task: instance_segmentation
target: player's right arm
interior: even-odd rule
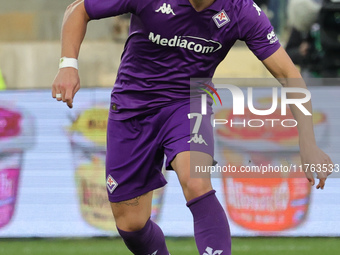
[[[84,4],[84,0],[78,0],[73,3],[67,7],[64,17],[62,25],[61,42],[61,57],[65,57],[78,59],[81,44],[83,40],[86,33],[87,24],[90,20],[90,18],[86,11]],[[60,68],[53,82],[52,89],[52,97],[56,99],[56,94],[61,94],[63,98],[56,100],[67,103],[68,107],[72,109],[73,103],[73,99],[76,93],[80,88],[80,82],[78,72],[78,70],[72,67],[65,68]]]

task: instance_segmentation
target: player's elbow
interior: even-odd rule
[[[84,3],[84,0],[77,0],[67,6],[66,11],[65,9],[64,19],[66,19],[72,15],[77,15],[80,17],[82,17],[85,22],[91,21],[90,20],[89,15],[87,14]]]
[[[264,64],[274,77],[278,79],[282,86],[287,86],[288,84],[287,79],[297,79],[301,78],[301,75],[299,71],[294,64],[284,49],[282,47],[269,57],[263,61]]]

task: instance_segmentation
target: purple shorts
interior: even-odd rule
[[[207,115],[201,115],[200,110],[194,109],[193,104],[188,102],[181,101],[165,107],[157,109],[151,114],[145,115],[141,115],[125,120],[114,120],[109,118],[108,122],[107,141],[106,172],[106,178],[108,195],[111,202],[118,202],[131,199],[163,186],[167,183],[162,173],[162,168],[164,164],[164,155],[166,155],[166,170],[172,170],[171,162],[178,153],[185,151],[198,151],[206,153],[213,157],[214,151],[213,129],[211,123],[212,110],[209,107]]]

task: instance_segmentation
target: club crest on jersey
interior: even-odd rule
[[[230,20],[228,16],[224,10],[221,11],[212,17],[217,27],[219,28],[225,25],[230,22]]]
[[[111,194],[112,194],[114,190],[115,190],[118,185],[118,184],[115,180],[111,175],[108,175],[107,179],[107,183],[106,184],[107,188]]]

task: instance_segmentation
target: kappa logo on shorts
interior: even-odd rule
[[[118,185],[118,184],[115,180],[111,175],[108,175],[107,179],[107,183],[106,185],[111,194],[112,194],[114,190],[115,190]]]
[[[218,28],[220,28],[230,22],[230,19],[224,10],[221,11],[212,17],[214,21]]]
[[[193,135],[195,136],[191,138],[190,141],[187,142],[189,143],[193,142],[197,144],[197,143],[202,144],[208,145],[204,139],[203,139],[202,135],[198,135],[197,133]]]
[[[189,113],[188,116],[189,119],[197,118],[196,119],[192,132],[193,136],[194,135],[187,143],[191,143],[191,142],[195,143],[208,145],[201,134],[199,136],[199,131],[202,121],[203,115],[199,113]]]
[[[213,249],[209,247],[207,247],[205,251],[206,252],[202,254],[205,255],[219,255],[223,253],[223,250],[217,250],[213,251]]]

